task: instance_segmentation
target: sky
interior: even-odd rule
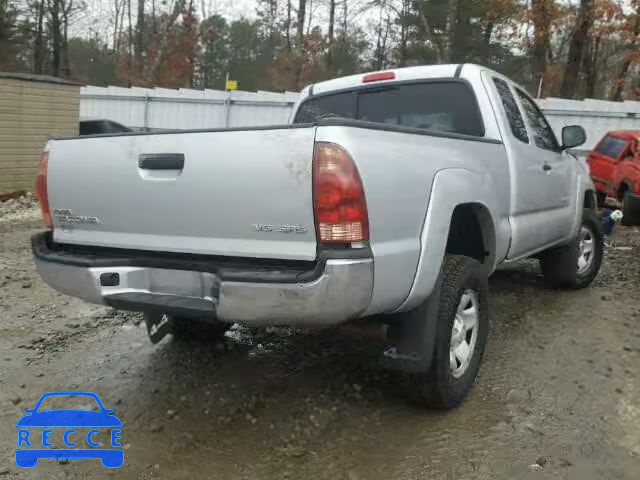
[[[96,34],[107,43],[112,43],[115,13],[114,0],[83,0],[88,7],[81,12],[76,14],[70,26],[70,35],[84,37]],[[203,17],[202,12],[203,6],[206,11],[207,16],[217,13],[231,20],[243,17],[251,19],[256,18],[256,10],[257,0],[193,0],[199,16]],[[349,0],[349,20],[365,27],[369,22],[378,20],[376,10],[364,11],[361,7],[366,3],[362,0]],[[309,1],[307,9],[312,6],[312,25],[327,22],[327,1],[314,0],[313,3]],[[135,15],[138,1],[132,0],[132,21],[135,25]],[[171,4],[176,0],[155,0],[156,4]],[[146,0],[146,10],[149,11],[154,0]]]
[[[112,38],[113,32],[114,0],[84,0],[87,6],[86,10],[78,14],[70,28],[70,35],[75,36],[85,36],[92,33],[96,33],[106,41]],[[199,16],[202,17],[202,6],[206,9],[207,15],[217,13],[231,20],[242,17],[255,18],[256,0],[195,0]],[[136,2],[132,1],[132,14],[135,18]],[[165,3],[161,0],[156,0],[158,4]],[[149,5],[151,0],[146,0]]]

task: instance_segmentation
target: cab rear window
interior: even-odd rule
[[[595,149],[596,152],[608,157],[614,159],[618,158],[620,154],[624,151],[628,144],[628,140],[621,139],[614,137],[610,136],[606,136]]]
[[[324,118],[337,117],[362,120],[390,125],[398,125],[482,137],[485,132],[481,116],[474,93],[467,84],[457,81],[415,83],[360,89],[315,97],[303,102],[297,112],[294,123],[314,123]]]

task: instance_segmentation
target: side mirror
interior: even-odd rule
[[[586,134],[584,129],[580,126],[567,126],[562,128],[562,149],[568,149],[573,148],[581,145],[586,142]]]
[[[25,408],[24,413],[29,414],[33,413],[34,409],[26,409]]]
[[[104,412],[109,415],[113,414],[115,413],[115,409],[105,409],[105,411]]]

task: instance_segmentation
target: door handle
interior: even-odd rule
[[[552,166],[550,164],[546,163],[543,164],[543,169],[544,171],[548,171],[552,170]]]
[[[140,169],[151,170],[183,170],[185,161],[184,154],[161,153],[159,154],[140,154],[138,162],[138,166]]]

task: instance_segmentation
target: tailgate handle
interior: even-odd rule
[[[138,166],[140,169],[153,170],[182,170],[184,166],[184,154],[161,153],[159,154],[141,154],[139,157]]]

